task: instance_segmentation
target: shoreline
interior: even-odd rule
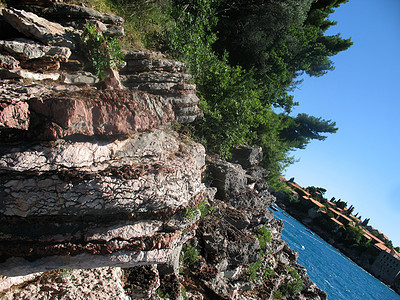
[[[316,235],[322,239],[354,263],[361,268],[366,272],[375,278],[387,287],[392,290],[400,296],[400,291],[397,291],[392,287],[373,274],[369,270],[370,266],[366,266],[361,259],[357,259],[354,254],[353,256],[350,248],[349,250],[344,244],[336,242],[332,236],[328,233],[316,225],[311,222],[305,222],[305,220],[310,219],[307,215],[294,209],[289,207],[277,199],[275,203],[282,211],[286,213],[293,218],[305,226],[312,233]]]

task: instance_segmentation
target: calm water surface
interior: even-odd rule
[[[291,248],[299,253],[299,263],[306,268],[311,279],[315,283],[328,294],[328,299],[333,300],[341,300],[339,299],[353,300],[357,299],[364,300],[372,299],[383,300],[400,300],[400,296],[338,251],[299,222],[280,209],[278,211],[274,211],[275,217],[282,220],[285,226],[282,235],[282,239],[288,242]]]

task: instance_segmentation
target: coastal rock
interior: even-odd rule
[[[26,278],[22,286],[15,285],[10,289],[2,291],[2,299],[91,299],[116,299],[127,300],[129,299],[123,287],[122,276],[122,272],[121,268],[112,268],[107,267],[87,270],[73,269],[58,270],[41,274],[30,279]]]
[[[239,164],[245,169],[247,169],[257,165],[262,161],[263,155],[262,148],[260,147],[252,147],[247,145],[243,145],[232,149],[230,151],[232,155],[231,162]]]
[[[204,165],[204,149],[200,144],[183,145],[175,134],[159,130],[152,133],[144,133],[134,138],[108,142],[103,141],[67,142],[58,146],[36,146],[32,148],[15,148],[10,152],[3,146],[1,159],[0,192],[2,199],[0,207],[1,219],[0,249],[3,261],[0,265],[0,273],[9,276],[16,276],[62,268],[92,268],[106,266],[131,267],[146,264],[158,264],[167,266],[172,272],[177,270],[180,248],[192,236],[199,213],[186,218],[186,210],[206,197],[208,193],[201,183],[201,170]]]
[[[99,78],[93,74],[89,72],[80,71],[82,72],[80,72],[63,74],[61,77],[61,81],[65,84],[76,85],[80,86],[81,85],[93,85],[99,82]]]
[[[218,158],[214,159],[208,159],[208,169],[211,174],[212,178],[210,185],[217,187],[217,197],[224,200],[228,199],[230,195],[246,187],[247,183],[246,173],[240,165],[231,163]]]
[[[29,105],[25,102],[0,102],[0,130],[6,128],[19,129],[23,130],[27,130],[29,126]]]
[[[72,49],[75,49],[75,42],[72,37],[71,33],[74,29],[64,27],[60,24],[51,22],[32,13],[21,10],[14,9],[3,9],[3,16],[6,21],[16,29],[27,37],[29,37],[40,41],[46,45],[65,47]]]
[[[27,79],[37,81],[47,80],[51,80],[55,81],[59,79],[61,74],[57,73],[37,73],[22,69],[2,69],[4,70],[0,70],[0,78],[3,79]]]
[[[149,266],[139,266],[137,267],[124,269],[124,288],[127,294],[132,299],[151,299],[155,293],[156,289],[160,286],[160,280],[159,273],[155,265]]]

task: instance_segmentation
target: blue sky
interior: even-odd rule
[[[304,187],[312,185],[324,187],[328,190],[326,198],[339,198],[355,206],[355,211],[364,218],[371,218],[369,224],[386,234],[393,242],[394,246],[400,246],[400,80],[400,0],[352,0],[340,6],[330,18],[339,22],[327,33],[332,34],[340,33],[343,38],[351,37],[354,44],[350,49],[332,57],[336,69],[319,78],[304,77],[304,81],[294,93],[295,99],[301,104],[294,109],[294,114],[303,112],[312,115],[335,121],[339,129],[337,133],[329,135],[325,141],[312,141],[305,150],[299,150],[292,153],[300,161],[289,167],[285,173],[287,178],[295,177],[295,181]]]

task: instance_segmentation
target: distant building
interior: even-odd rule
[[[390,285],[396,285],[400,284],[399,282],[400,274],[400,258],[397,252],[393,251],[382,244],[375,244],[376,247],[382,250],[378,256],[375,260],[371,267],[371,273],[378,278]]]

